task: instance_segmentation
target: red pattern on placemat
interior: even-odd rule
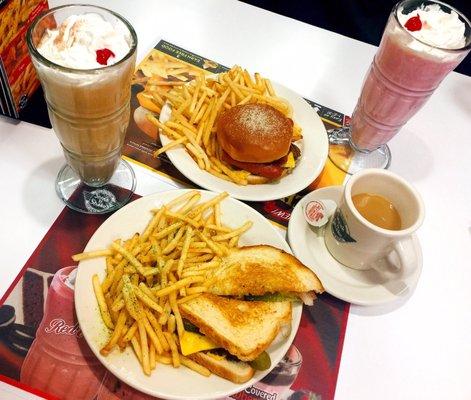
[[[56,397],[25,385],[18,381],[10,378],[4,375],[0,374],[0,381],[1,381],[33,394],[44,398],[50,400],[61,400]]]
[[[302,398],[303,393],[310,392],[320,396],[324,400],[334,399],[335,390],[349,309],[349,304],[325,294],[320,296],[313,306],[304,308],[301,323],[294,343],[301,353],[303,358],[303,364],[292,387],[295,392],[291,395],[290,399]],[[93,234],[109,215],[86,215],[64,208],[26,263],[18,276],[0,301],[0,305],[5,302],[13,289],[17,285],[27,268],[33,268],[43,271],[53,273],[65,266],[74,264],[70,257],[74,254],[80,252]],[[5,367],[0,359],[0,374],[13,375]],[[16,378],[16,373],[9,378],[4,379],[11,384],[11,378]],[[17,383],[16,386],[29,390],[25,385]],[[255,395],[248,395],[252,399],[257,399]],[[32,389],[32,393],[43,395]],[[140,196],[134,196],[134,200]]]

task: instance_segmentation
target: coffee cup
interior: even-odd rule
[[[405,243],[410,237],[422,224],[424,217],[424,205],[419,193],[406,181],[401,177],[389,171],[381,169],[364,169],[351,177],[344,187],[343,193],[337,208],[325,231],[325,244],[332,256],[338,261],[348,267],[359,270],[365,270],[376,268],[381,265],[391,265],[389,256],[395,252],[398,262],[392,266],[398,268],[406,268],[409,262],[405,247]],[[383,259],[387,259],[388,263],[379,263]]]

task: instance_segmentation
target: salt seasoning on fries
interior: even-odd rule
[[[183,145],[199,167],[220,178],[241,185],[266,183],[267,178],[252,174],[248,171],[235,169],[223,160],[220,147],[215,137],[217,119],[222,112],[235,106],[250,103],[268,104],[278,110],[286,117],[292,118],[292,109],[287,101],[277,96],[270,81],[262,77],[257,72],[253,79],[248,72],[237,66],[224,73],[219,74],[217,79],[200,75],[185,85],[174,86],[170,91],[167,86],[161,87],[157,84],[151,87],[146,87],[145,95],[160,99],[158,103],[159,112],[165,101],[172,105],[172,112],[168,122],[162,123],[152,114],[147,115],[148,120],[164,133],[171,141],[155,152],[154,157],[179,145]],[[294,124],[292,142],[302,138],[300,125]]]
[[[220,202],[227,197],[227,193],[222,193],[207,201],[200,202],[201,192],[194,190],[185,193],[159,208],[151,211],[150,221],[141,234],[137,233],[130,238],[113,241],[107,249],[75,254],[72,259],[79,261],[97,257],[106,257],[106,273],[101,282],[97,274],[93,276],[92,283],[102,320],[110,332],[108,340],[100,351],[104,357],[116,349],[123,351],[128,345],[132,348],[146,375],[150,375],[159,363],[172,365],[177,368],[183,365],[204,376],[211,375],[208,369],[183,356],[180,349],[180,339],[186,330],[178,306],[199,296],[206,291],[213,271],[220,266],[223,257],[231,247],[236,246],[240,236],[252,226],[252,222],[248,221],[235,228],[223,226]],[[202,83],[199,91],[205,90]],[[199,103],[195,100],[195,110]]]

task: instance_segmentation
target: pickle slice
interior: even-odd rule
[[[264,370],[269,369],[271,365],[271,361],[270,357],[268,353],[264,351],[255,359],[249,362],[250,366],[256,370]]]

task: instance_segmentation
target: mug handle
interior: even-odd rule
[[[405,269],[408,263],[407,262],[407,258],[406,251],[404,245],[404,239],[396,241],[393,245],[387,257],[389,263],[397,272],[401,269]],[[392,253],[394,253],[398,256],[399,260],[399,266],[395,263],[390,262],[389,257]]]

